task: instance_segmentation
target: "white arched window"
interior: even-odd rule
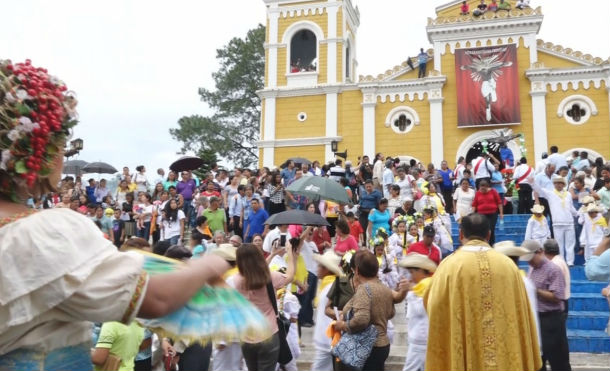
[[[286,67],[287,85],[293,87],[314,86],[317,84],[318,70],[319,42],[324,39],[324,34],[322,30],[316,23],[309,21],[301,21],[294,23],[287,28],[282,37],[282,42],[287,48]]]
[[[395,133],[400,134],[405,134],[412,130],[414,126],[419,125],[420,121],[419,117],[417,113],[413,108],[406,106],[399,106],[390,111],[386,118],[385,126],[391,128]]]
[[[583,95],[572,95],[563,99],[558,106],[557,115],[558,117],[562,117],[569,123],[575,125],[580,125],[585,123],[593,115],[597,115],[598,111],[594,102],[589,98]]]

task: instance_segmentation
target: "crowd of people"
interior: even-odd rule
[[[483,0],[481,0],[480,4],[477,5],[476,9],[472,12],[474,16],[480,16],[488,12],[508,11],[512,9],[512,7],[509,0],[493,0],[488,4]],[[530,7],[530,0],[518,0],[515,5],[515,8],[522,10]],[[466,15],[470,14],[470,7],[467,1],[463,1],[460,7],[460,15]]]
[[[566,318],[552,313],[566,313],[570,279],[568,267],[573,265],[576,253],[584,255],[587,275],[596,280],[609,280],[610,254],[605,214],[610,208],[610,168],[599,159],[592,163],[586,152],[576,152],[565,158],[554,145],[532,169],[525,158],[514,161],[512,153],[504,147],[496,155],[484,151],[468,163],[461,157],[452,170],[444,160],[439,167],[389,158],[378,152],[372,162],[364,155],[356,166],[338,159],[330,164],[286,162],[282,169],[220,169],[215,164],[207,175],[199,179],[189,171],[165,174],[161,168],[151,182],[143,165],[132,174],[124,167],[116,190],[109,190],[104,179],[98,182],[90,178],[85,188],[80,178],[64,177],[57,193],[29,202],[35,208],[70,208],[91,218],[117,248],[133,240],[134,236],[160,254],[173,253],[181,246],[186,246],[182,256],[197,258],[228,247],[237,250],[237,268],[242,245],[254,247],[246,256],[251,265],[243,265],[239,272],[244,277],[231,283],[268,316],[273,329],[277,330],[271,305],[260,283],[271,278],[274,290],[280,290],[279,308],[292,323],[289,343],[294,359],[284,368],[296,370],[302,327],[314,327],[314,341],[317,354],[312,370],[334,369],[330,340],[325,334],[332,320],[336,332],[360,331],[372,322],[377,329],[377,339],[364,369],[382,370],[392,341],[394,305],[406,299],[410,346],[404,370],[424,369],[427,317],[423,305],[423,286],[427,285],[440,262],[453,253],[452,223],[458,223],[462,233],[467,233],[463,224],[466,219],[477,228],[487,227],[489,234],[473,231],[480,246],[494,246],[496,225],[502,228],[504,213],[531,213],[522,247],[506,247],[504,242],[499,243],[498,251],[514,256],[528,255],[531,267],[529,287],[538,289],[528,298],[540,332],[542,356],[555,369],[564,369],[570,361],[558,356],[567,353]],[[277,351],[277,341],[269,342],[261,342],[231,347],[223,343],[214,349],[214,369],[231,364],[242,369],[242,358],[250,370],[274,369],[276,362],[264,354]],[[345,205],[326,200],[310,200],[286,189],[301,178],[314,176],[327,177],[342,185],[351,202]],[[301,210],[322,215],[331,226],[265,225],[270,216],[289,209]],[[196,358],[207,370],[213,347],[200,348]],[[367,313],[360,324],[358,310],[347,326],[345,315],[354,306]],[[552,338],[566,340],[549,345]],[[547,259],[557,264],[547,267]],[[379,305],[369,308],[372,301]]]

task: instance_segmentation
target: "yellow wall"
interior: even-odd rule
[[[503,128],[508,128],[512,129],[514,133],[523,133],[525,136],[525,145],[529,154],[534,154],[532,122],[531,99],[529,93],[531,85],[530,81],[525,77],[524,71],[529,68],[529,49],[524,47],[521,40],[517,49],[517,61],[520,79],[519,82],[519,93],[521,113],[521,124],[509,126],[498,126],[463,128],[458,128],[457,123],[457,99],[455,75],[455,60],[454,55],[450,53],[449,47],[447,47],[446,53],[442,56],[441,63],[442,74],[447,76],[447,81],[443,91],[444,100],[443,107],[443,120],[444,156],[450,163],[454,162],[457,156],[457,150],[465,138],[474,133],[481,130],[495,130]],[[521,154],[515,154],[516,158]]]
[[[278,21],[278,37],[280,41],[283,40],[285,31],[289,27],[294,23],[305,21],[310,21],[318,25],[322,30],[324,34],[324,39],[327,35],[328,15],[325,10],[324,13],[320,15],[321,14],[303,16],[285,17],[280,17]]]
[[[313,162],[313,161],[318,160],[322,164],[324,163],[325,149],[323,145],[318,145],[314,146],[286,147],[275,148],[275,152],[274,165],[279,166],[289,158],[294,157],[303,157]]]
[[[336,79],[338,83],[341,83],[345,81],[344,77],[343,68],[343,43],[339,41],[336,45],[337,50],[337,54],[336,75]]]
[[[353,164],[357,164],[357,157],[362,155],[363,148],[362,125],[363,116],[362,101],[362,94],[360,90],[342,92],[338,97],[338,135],[343,138],[338,144],[338,152],[348,151],[348,160],[351,160]]]
[[[343,36],[343,9],[342,7],[338,9],[337,16],[337,38],[342,38]]]
[[[550,68],[565,68],[578,67],[582,66],[581,64],[549,54],[548,54],[543,51],[538,50],[538,61],[543,62],[545,67]]]
[[[420,101],[416,95],[413,102],[408,101],[408,97],[405,97],[405,102],[400,102],[397,98],[396,102],[392,103],[388,100],[384,104],[378,99],[375,114],[375,134],[376,152],[381,152],[387,156],[409,155],[417,158],[421,161],[425,163],[430,161],[430,111],[427,97]],[[390,111],[399,106],[407,106],[413,108],[419,116],[420,120],[420,124],[412,128],[412,130],[405,134],[397,134],[391,127],[385,127],[386,118]],[[375,154],[367,154],[372,157]]]
[[[298,138],[324,136],[326,124],[326,99],[325,95],[278,98],[276,100],[276,139]],[[300,112],[304,112],[308,115],[306,121],[302,122],[298,121],[297,116]]]
[[[610,154],[610,123],[608,95],[603,82],[599,89],[595,89],[592,85],[586,91],[580,83],[578,90],[573,90],[570,83],[570,90],[563,92],[560,87],[557,92],[548,91],[546,98],[547,122],[547,130],[548,146],[557,145],[561,152],[573,148],[587,148],[595,151],[608,158]],[[580,125],[573,125],[567,122],[564,118],[557,117],[557,111],[560,103],[564,98],[576,94],[586,96],[593,100],[598,110],[598,115],[591,116],[588,121]]]

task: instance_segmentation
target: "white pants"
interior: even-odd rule
[[[560,255],[564,257],[568,265],[573,265],[575,256],[574,251],[575,242],[576,242],[574,226],[572,225],[553,225],[554,238],[557,242],[559,246],[560,251]]]
[[[239,343],[230,343],[222,350],[218,350],[215,346],[213,352],[213,371],[217,371],[234,370],[238,371],[243,369],[242,366],[242,356],[241,347]]]
[[[412,344],[408,344],[407,354],[403,371],[424,371],[425,368],[426,352],[427,345]]]
[[[329,350],[324,350],[316,347],[315,353],[315,357],[312,363],[311,367],[311,371],[333,371],[332,358],[333,357]]]

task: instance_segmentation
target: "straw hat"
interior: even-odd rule
[[[513,256],[521,257],[530,253],[530,251],[522,247],[517,247],[513,241],[500,241],[502,242],[495,243],[493,247],[496,251],[510,257],[515,257]]]
[[[591,196],[588,195],[583,198],[582,203],[584,205],[589,204],[595,202],[595,199]]]
[[[527,240],[522,243],[521,247],[527,250],[529,252],[526,254],[521,256],[520,259],[522,261],[528,261],[532,259],[534,257],[535,253],[543,249],[543,247],[538,241],[534,240]]]
[[[585,209],[585,212],[589,213],[592,212],[602,212],[602,210],[594,201],[593,203],[589,203]]]
[[[417,253],[408,253],[404,258],[400,260],[399,265],[404,268],[418,268],[426,270],[430,272],[435,272],[437,265],[429,258],[425,255]]]
[[[314,260],[326,268],[334,274],[341,277],[345,275],[340,267],[341,261],[341,256],[337,255],[333,250],[328,250],[322,255],[317,254],[313,255]]]
[[[236,247],[229,243],[224,243],[219,245],[220,246],[213,250],[212,249],[211,253],[216,255],[227,261],[236,261]]]
[[[543,213],[545,209],[543,205],[537,204],[536,204],[529,210],[533,213],[537,213],[541,214]]]
[[[552,181],[552,183],[562,183],[565,185],[567,185],[567,182],[565,178],[557,174],[554,174],[551,179]]]

